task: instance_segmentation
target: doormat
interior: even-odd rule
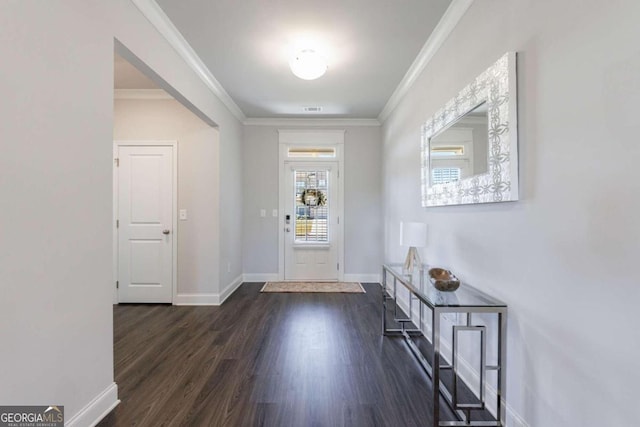
[[[317,293],[364,293],[366,292],[359,282],[267,282],[260,291],[262,292],[266,292]]]

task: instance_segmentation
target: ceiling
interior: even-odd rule
[[[220,84],[246,116],[250,118],[322,117],[327,118],[377,118],[443,15],[452,0],[327,0],[319,1],[297,0],[155,0]],[[310,48],[323,52],[328,60],[328,72],[318,80],[308,81],[299,79],[291,73],[287,62],[299,48]],[[322,113],[304,113],[303,107],[322,106]]]

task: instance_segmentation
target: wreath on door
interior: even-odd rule
[[[301,200],[304,205],[309,206],[326,206],[326,197],[322,191],[317,189],[305,189],[301,195]]]

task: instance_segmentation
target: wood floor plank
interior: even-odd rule
[[[272,426],[276,427],[339,426],[429,426],[431,422],[431,384],[401,339],[381,336],[381,290],[378,284],[365,284],[366,294],[345,294],[259,293],[262,283],[245,283],[220,307],[178,307],[163,305],[121,305],[114,307],[115,374],[122,403],[100,423],[100,427],[123,426]],[[442,412],[452,420],[454,416],[443,405]]]

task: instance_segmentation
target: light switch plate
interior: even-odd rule
[[[265,209],[261,209],[260,212],[260,217],[264,217],[262,218],[266,217],[266,211]]]
[[[187,210],[185,209],[180,209],[179,212],[179,219],[182,220],[187,220]]]
[[[278,211],[277,209],[273,209],[272,214],[273,217],[278,217]]]

